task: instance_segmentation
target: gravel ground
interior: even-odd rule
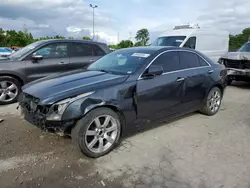
[[[98,159],[90,159],[85,157],[71,146],[71,140],[51,134],[45,133],[21,119],[15,105],[0,107],[0,118],[4,118],[4,122],[0,123],[0,187],[23,188],[34,188],[38,187],[49,188],[74,188],[78,187],[87,188],[112,187],[145,188],[149,187],[184,188],[234,188],[250,188],[250,112],[250,85],[242,83],[227,88],[222,107],[220,111],[216,116],[210,117],[204,116],[198,113],[191,114],[172,122],[130,137],[123,141],[119,147],[108,155]]]

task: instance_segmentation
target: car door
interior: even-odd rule
[[[68,69],[69,60],[68,51],[68,43],[62,42],[54,42],[56,43],[51,43],[41,47],[28,57],[26,59],[26,64],[25,73],[27,76],[29,82],[52,74],[57,73],[66,72]]]
[[[70,61],[69,68],[70,70],[83,69],[87,68],[90,64],[94,62],[105,54],[105,53],[99,46],[95,44],[75,42],[72,42],[70,45]]]
[[[188,108],[193,108],[199,106],[203,101],[207,92],[207,88],[210,83],[209,82],[211,81],[209,76],[212,72],[210,64],[206,62],[206,60],[196,53],[191,51],[179,51],[180,61],[181,66],[184,71],[183,72],[186,76],[185,85],[186,83],[186,89],[185,96],[183,99],[183,108],[190,109]]]
[[[138,79],[137,84],[137,107],[138,119],[156,120],[178,112],[180,110],[179,107],[181,105],[185,92],[185,80],[180,69],[179,57],[178,52],[174,51],[165,52],[155,59],[151,65],[159,65],[163,67],[164,73],[161,75],[153,77],[149,79],[143,76],[143,75]]]

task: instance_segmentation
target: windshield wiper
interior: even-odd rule
[[[99,71],[107,73],[111,73],[113,72],[108,70],[102,69],[96,71]]]
[[[124,75],[126,75],[126,73],[110,70],[100,69],[87,69],[93,71],[97,71],[104,72],[110,74]]]

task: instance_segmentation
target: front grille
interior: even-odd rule
[[[224,60],[224,65],[228,68],[244,69],[250,69],[250,61],[246,60]]]
[[[39,101],[40,101],[39,99],[31,95],[24,93],[22,93],[19,98],[20,105],[28,112],[31,113],[36,113],[40,114],[45,115],[49,112],[50,106],[43,106],[39,105]]]
[[[42,129],[46,128],[45,127],[45,117],[38,114],[32,113],[29,112],[24,109],[24,116],[25,120],[26,120],[30,123]]]
[[[43,106],[39,105],[39,99],[35,97],[25,93],[22,93],[19,98],[20,105],[22,108],[24,114],[24,118],[29,122],[34,125],[39,127],[43,129],[45,128],[45,124],[46,114],[49,112],[50,106]]]

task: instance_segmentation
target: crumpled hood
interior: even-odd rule
[[[220,58],[226,59],[237,60],[250,60],[250,52],[229,52],[225,54]]]
[[[69,72],[61,74],[57,74],[37,80],[26,85],[22,88],[24,93],[26,93],[40,99],[40,104],[52,104],[55,102],[71,97],[88,92],[92,91],[96,91],[102,88],[108,87],[114,85],[124,82],[128,77],[128,75],[120,75],[110,74],[98,71],[89,71],[83,72],[83,70],[79,70],[77,71]]]

